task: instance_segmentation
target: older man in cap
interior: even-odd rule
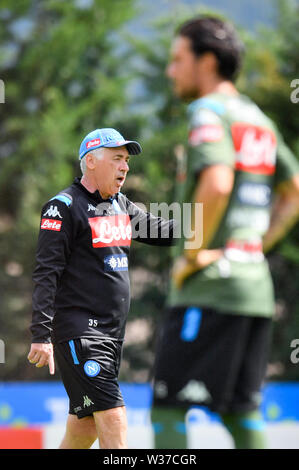
[[[35,284],[33,295],[33,312],[31,328],[32,344],[28,359],[38,367],[49,365],[50,373],[54,375],[54,363],[53,350],[70,403],[66,432],[59,448],[89,448],[98,437],[101,448],[127,448],[127,424],[125,406],[117,380],[127,317],[130,301],[130,291],[128,269],[128,256],[132,239],[154,245],[171,245],[173,237],[173,221],[167,221],[141,210],[120,192],[129,170],[129,157],[141,153],[141,148],[138,142],[127,140],[115,129],[105,128],[92,131],[82,141],[79,152],[79,158],[83,176],[47,202],[42,209],[35,270],[33,276]]]

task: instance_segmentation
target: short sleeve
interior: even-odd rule
[[[222,164],[233,168],[235,163],[235,152],[231,136],[230,129],[222,116],[221,116],[211,109],[200,107],[194,110],[190,121],[189,134],[188,138],[191,170],[197,173],[207,166]]]

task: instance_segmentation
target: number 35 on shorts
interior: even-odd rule
[[[92,327],[97,327],[98,325],[98,320],[94,319],[89,319],[88,322],[89,322],[89,326]]]

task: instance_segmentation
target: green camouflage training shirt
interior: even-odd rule
[[[272,316],[274,309],[274,298],[273,287],[268,265],[262,250],[262,238],[269,227],[271,204],[275,187],[282,181],[287,180],[299,171],[298,161],[284,143],[273,122],[247,97],[243,95],[232,96],[215,93],[196,100],[189,106],[190,124],[185,174],[178,175],[177,185],[181,203],[192,201],[199,174],[205,167],[218,164],[224,164],[234,169],[235,177],[233,189],[224,215],[209,248],[224,248],[224,256],[220,259],[186,279],[180,290],[171,285],[168,304],[173,306],[196,305],[203,307],[211,307],[225,313],[261,316]],[[174,257],[181,255],[184,248],[184,238],[174,249]]]

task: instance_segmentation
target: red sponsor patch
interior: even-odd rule
[[[41,224],[41,229],[50,230],[59,231],[61,230],[62,222],[62,221],[51,219],[42,219]]]
[[[190,145],[195,146],[207,142],[216,142],[222,139],[223,135],[223,129],[221,125],[213,124],[206,124],[208,125],[203,125],[197,128],[192,129],[189,134],[189,141]]]
[[[89,218],[89,223],[91,227],[92,233],[92,243],[94,248],[116,246],[130,246],[131,243],[132,233],[131,225],[129,216],[126,214],[119,214],[114,216],[109,216]]]
[[[258,253],[263,251],[263,249],[262,242],[240,241],[242,240],[229,240],[226,244],[226,248],[229,249],[233,249],[245,251],[251,253]]]
[[[234,123],[231,128],[232,136],[235,149],[237,154],[237,158],[235,168],[239,170],[257,174],[265,174],[270,175],[274,173],[276,160],[276,138],[274,133],[269,129],[244,123]]]
[[[100,145],[101,141],[100,139],[94,139],[92,140],[87,142],[86,147],[87,149],[93,147]]]

